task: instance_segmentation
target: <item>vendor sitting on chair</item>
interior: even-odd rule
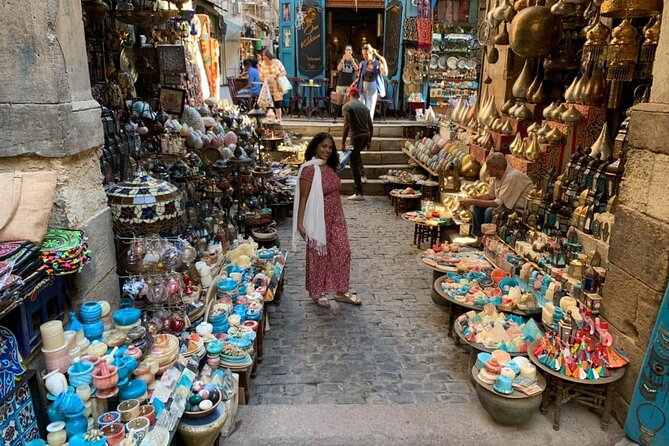
[[[499,152],[493,152],[486,159],[487,172],[494,179],[488,192],[478,196],[460,200],[461,206],[471,206],[474,219],[472,233],[476,238],[475,247],[480,245],[482,235],[481,228],[482,224],[492,222],[493,213],[495,209],[502,206],[508,210],[517,209],[525,209],[527,202],[527,196],[533,185],[532,181],[527,175],[508,165],[505,156]]]
[[[243,63],[244,68],[244,72],[248,75],[248,85],[242,89],[237,92],[238,95],[246,95],[257,96],[260,94],[262,85],[259,72],[257,68],[257,62],[252,59],[245,59]]]

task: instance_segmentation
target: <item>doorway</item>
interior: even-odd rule
[[[355,59],[361,61],[361,51],[362,46],[368,43],[381,52],[383,48],[383,24],[384,8],[359,8],[356,12],[355,8],[336,8],[326,8],[327,20],[326,62],[327,72],[331,81],[336,71],[337,65],[342,56],[347,45],[352,45]]]

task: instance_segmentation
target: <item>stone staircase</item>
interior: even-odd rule
[[[401,150],[407,140],[404,136],[404,125],[409,125],[409,121],[405,122],[399,121],[391,123],[375,123],[372,141],[369,149],[361,153],[363,162],[368,180],[364,187],[365,195],[384,195],[384,181],[378,178],[386,174],[389,169],[395,169],[408,170],[413,168],[408,163],[408,158]],[[308,141],[311,137],[320,132],[329,132],[334,137],[338,150],[342,151],[341,142],[341,137],[343,129],[343,123],[340,119],[335,123],[323,121],[311,121],[284,119],[283,124],[285,132],[293,132],[301,134],[304,140]],[[354,191],[353,177],[350,165],[347,165],[344,171],[339,174],[342,179],[341,195],[352,195]]]

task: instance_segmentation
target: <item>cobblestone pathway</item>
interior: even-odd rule
[[[351,203],[343,199],[352,251],[351,289],[359,293],[364,302],[358,307],[332,302],[331,310],[318,308],[309,298],[304,288],[304,253],[289,253],[284,293],[279,306],[269,306],[270,331],[266,337],[264,358],[253,384],[250,404],[293,404],[414,403],[459,402],[477,399],[467,373],[468,354],[446,336],[447,312],[433,304],[430,298],[431,271],[420,267],[415,258],[418,251],[412,244],[413,226],[395,216],[387,197],[368,197],[365,202]],[[285,248],[290,246],[291,221],[287,220],[280,229],[280,240]]]

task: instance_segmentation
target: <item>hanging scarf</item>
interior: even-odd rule
[[[302,172],[306,166],[314,166],[314,173],[311,188],[304,211],[303,220],[303,224],[306,231],[307,240],[307,244],[315,248],[317,253],[322,256],[327,254],[326,243],[326,232],[324,210],[324,200],[320,166],[324,165],[326,161],[318,158],[314,158],[301,165],[298,174],[298,182],[295,187],[293,217],[292,249],[295,251],[300,235],[297,229],[298,223],[298,212],[300,200],[300,187],[299,183]]]

